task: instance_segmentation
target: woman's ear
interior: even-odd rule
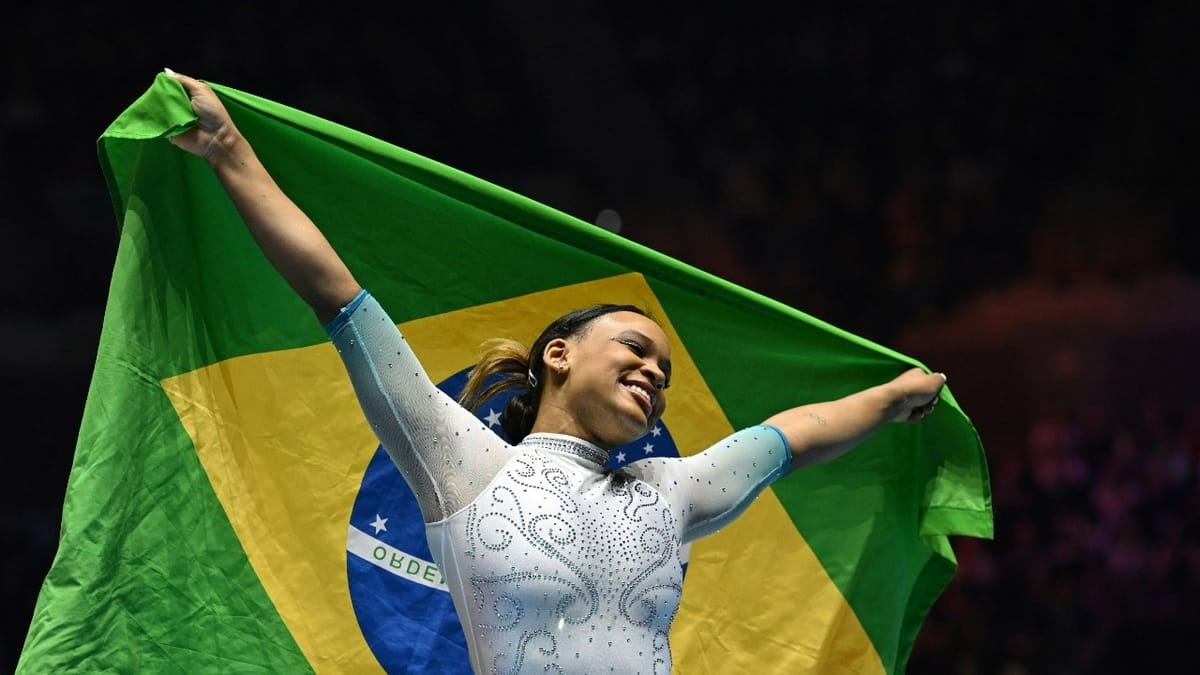
[[[557,372],[563,372],[567,366],[567,356],[570,346],[568,341],[562,338],[556,338],[548,342],[543,352],[543,362],[549,370]]]

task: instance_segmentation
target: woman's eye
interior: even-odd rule
[[[627,340],[621,342],[633,351],[637,356],[642,357],[646,354],[645,350],[643,346],[636,342]]]

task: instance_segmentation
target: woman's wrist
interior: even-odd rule
[[[223,129],[215,134],[205,153],[205,158],[211,168],[217,171],[234,168],[246,165],[246,161],[253,152],[248,143],[238,130],[229,124],[230,128]]]

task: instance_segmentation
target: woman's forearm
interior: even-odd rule
[[[939,373],[927,373],[917,368],[912,368],[890,381],[835,400],[804,405],[781,412],[763,422],[780,428],[790,443],[792,455],[792,469],[823,463],[837,458],[854,448],[880,427],[891,421],[914,423],[922,420],[934,407],[947,378]]]
[[[889,393],[887,385],[880,385],[837,400],[810,404],[786,410],[767,419],[765,423],[779,428],[787,438],[791,447],[793,469],[823,463],[839,457],[855,447],[873,432],[897,414],[898,409],[894,404],[895,396]]]
[[[235,130],[226,130],[213,140],[205,156],[263,253],[284,279],[312,308],[322,322],[332,319],[341,307],[351,300],[360,288],[349,270],[311,219],[281,190],[244,137]]]

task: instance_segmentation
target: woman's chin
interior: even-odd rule
[[[652,426],[643,409],[631,406],[614,410],[605,422],[603,430],[598,428],[596,436],[601,440],[599,444],[611,450],[634,441],[647,434]]]
[[[626,428],[614,432],[613,437],[615,440],[611,446],[614,448],[631,443],[650,432],[644,418]]]

